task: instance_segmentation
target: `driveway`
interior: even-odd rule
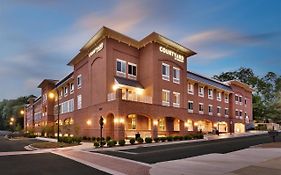
[[[26,151],[26,149],[24,147],[30,144],[37,142],[43,142],[38,140],[37,140],[33,138],[27,138],[12,140],[6,139],[8,138],[0,137],[0,152],[4,152],[19,151]]]

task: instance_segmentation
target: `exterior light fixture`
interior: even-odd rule
[[[21,110],[20,113],[22,115],[24,115],[24,110]]]
[[[16,120],[12,117],[11,119],[10,117],[10,121],[13,122]]]
[[[138,95],[142,95],[144,90],[140,88],[136,88],[136,94]]]
[[[92,123],[91,120],[87,120],[86,123],[89,127]]]
[[[198,126],[198,123],[196,122],[195,121],[194,126]]]
[[[120,118],[119,121],[120,123],[124,123],[124,118]]]
[[[112,88],[115,92],[119,87],[119,85],[115,84],[112,86]]]
[[[158,124],[158,120],[154,120],[153,123],[153,125],[157,126]]]
[[[119,122],[118,118],[114,118],[114,123],[118,123]]]

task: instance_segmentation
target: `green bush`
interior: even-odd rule
[[[203,139],[204,137],[205,136],[201,133],[196,133],[192,135],[192,138],[195,139]]]
[[[158,143],[160,139],[157,137],[153,139],[154,141],[154,142]]]
[[[96,137],[92,137],[91,140],[92,142],[96,141]]]
[[[100,146],[100,143],[96,141],[94,143],[94,147],[97,148]]]
[[[124,138],[123,140],[119,140],[118,143],[120,146],[124,146],[126,142],[125,142]]]
[[[173,141],[173,136],[168,136],[167,139],[167,141],[170,141],[168,142]]]
[[[191,140],[192,138],[192,136],[190,135],[186,135],[182,138],[185,140]]]
[[[33,138],[35,138],[37,136],[33,134],[35,133],[26,133],[25,132],[24,137]]]
[[[130,142],[132,145],[135,144],[135,140],[136,139],[132,138],[131,137]]]
[[[116,146],[117,142],[114,140],[109,140],[107,143],[107,144],[108,147],[112,147]]]
[[[164,142],[168,139],[166,137],[160,137],[161,142]]]
[[[139,137],[138,136],[137,141],[140,145],[141,144],[144,142],[143,138]]]
[[[105,138],[104,137],[100,138],[101,137],[97,137],[96,139],[98,142],[102,139],[104,142]]]
[[[173,140],[178,141],[179,140],[179,136],[175,136],[174,135]]]
[[[106,137],[106,142],[110,141],[111,139],[111,137],[109,136]]]
[[[183,140],[183,136],[178,136],[178,140],[182,141]]]
[[[146,137],[145,140],[146,143],[152,143],[152,138],[148,137]]]

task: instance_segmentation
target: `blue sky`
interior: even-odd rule
[[[281,75],[281,1],[275,0],[254,0],[250,1],[240,0],[146,0],[139,1],[135,0],[107,0],[103,1],[85,0],[74,1],[68,0],[24,0],[0,0],[0,99],[8,99],[31,94],[39,95],[38,85],[44,78],[60,79],[73,69],[66,65],[71,58],[77,54],[79,50],[100,27],[106,26],[139,40],[151,32],[155,31],[199,53],[189,58],[188,65],[189,70],[211,77],[222,72],[235,70],[242,66],[252,68],[256,74],[263,75],[270,70]]]

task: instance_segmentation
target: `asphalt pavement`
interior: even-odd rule
[[[138,148],[119,151],[100,151],[99,153],[120,157],[146,163],[154,163],[166,161],[186,158],[196,156],[213,153],[227,153],[238,150],[248,148],[252,146],[264,143],[269,143],[273,140],[266,134],[262,134],[264,135],[250,136],[237,138],[233,138],[216,140],[202,142],[186,143],[171,144],[167,145],[162,145],[151,147],[142,147]],[[280,134],[277,138],[277,141],[281,141],[281,137]]]
[[[0,152],[4,152],[19,151],[26,151],[26,149],[24,147],[29,145],[30,144],[37,142],[43,142],[38,140],[37,140],[33,138],[26,138],[18,140],[9,140],[8,138],[0,137]]]

